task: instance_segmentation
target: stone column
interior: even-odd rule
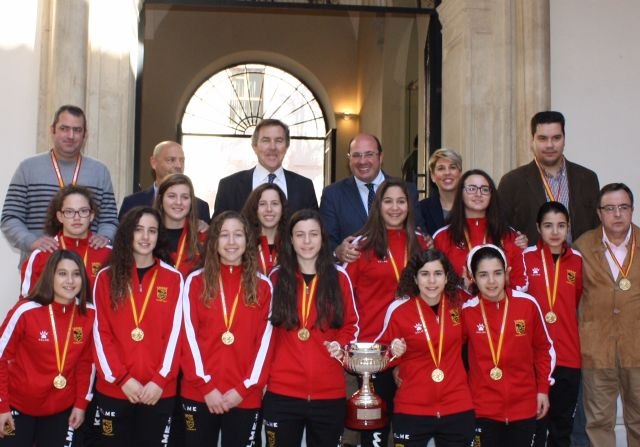
[[[549,96],[548,49],[548,21],[544,19],[546,10],[548,16],[548,2],[531,2],[523,0],[445,0],[438,9],[443,27],[443,146],[459,150],[463,157],[465,169],[478,168],[486,170],[497,182],[504,173],[520,163],[529,160],[527,137],[529,133],[526,125],[533,111],[541,108]]]

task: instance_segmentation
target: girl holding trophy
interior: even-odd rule
[[[413,255],[403,273],[398,288],[398,297],[389,307],[385,317],[383,331],[378,338],[384,343],[390,344],[392,354],[398,358],[390,366],[396,366],[400,385],[395,395],[393,420],[394,446],[403,447],[423,447],[433,438],[438,447],[468,447],[473,439],[475,421],[471,397],[461,353],[463,336],[460,309],[461,299],[467,296],[458,288],[462,282],[444,255],[439,251],[432,249]]]
[[[263,407],[267,445],[281,447],[299,447],[305,428],[308,447],[339,446],[343,429],[345,410],[345,382],[341,360],[343,356],[342,346],[354,341],[358,333],[358,319],[349,278],[342,268],[334,264],[327,237],[318,211],[300,210],[292,216],[279,253],[280,265],[271,274],[274,284],[274,294],[271,321],[274,327],[273,356]]]

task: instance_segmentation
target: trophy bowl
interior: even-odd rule
[[[345,354],[343,364],[346,370],[362,376],[362,386],[347,402],[347,412],[345,424],[348,428],[355,430],[369,430],[381,428],[387,425],[388,419],[386,412],[386,404],[375,392],[371,380],[371,375],[384,370],[389,362],[389,346],[377,343],[352,343],[344,347]]]

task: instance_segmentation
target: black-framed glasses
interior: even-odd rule
[[[91,209],[89,208],[82,208],[77,210],[69,208],[65,208],[67,209],[62,209],[61,212],[65,218],[70,219],[74,218],[77,214],[80,218],[86,218],[87,216],[88,218],[91,213]]]
[[[486,185],[467,185],[463,187],[464,191],[469,194],[472,195],[478,193],[479,191],[481,195],[487,195],[491,194],[492,190],[490,186]]]

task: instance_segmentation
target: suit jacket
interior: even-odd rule
[[[366,222],[368,217],[354,178],[350,176],[325,188],[321,199],[320,212],[329,237],[330,246],[332,251],[348,236],[352,235],[362,228]],[[415,185],[408,183],[410,199],[415,221],[417,227],[425,228],[421,215],[418,209],[417,191]],[[390,178],[387,174],[384,178]]]
[[[134,207],[139,206],[153,206],[155,195],[154,187],[153,184],[150,188],[135,193],[125,197],[119,211],[118,218],[121,221],[125,213]],[[208,225],[211,221],[211,216],[208,203],[196,197],[197,201],[197,206],[198,218],[208,223]]]
[[[504,175],[499,183],[498,192],[502,211],[509,224],[526,235],[531,246],[537,243],[538,235],[536,224],[536,219],[539,208],[546,200],[545,191],[536,162],[532,161],[528,164],[515,169]],[[565,159],[568,179],[569,195],[569,211],[572,236],[574,241],[585,232],[597,226],[599,222],[596,210],[598,205],[599,185],[597,175],[592,171]]]
[[[640,368],[640,351],[637,344],[640,339],[640,264],[640,251],[636,250],[631,269],[627,277],[633,286],[627,291],[621,290],[614,279],[605,256],[606,249],[602,241],[602,226],[584,233],[575,243],[583,258],[583,291],[579,309],[579,328],[583,368],[616,368],[618,364],[622,368]],[[639,242],[640,228],[632,225],[637,244]],[[624,269],[628,266],[631,252],[629,243],[627,258],[623,264]]]
[[[214,206],[214,217],[227,210],[241,211],[245,203],[253,188],[253,173],[255,168],[238,172],[220,180]],[[314,187],[311,180],[292,171],[284,170],[287,192],[288,212],[291,214],[298,210],[307,208],[316,209],[318,208],[317,200]]]
[[[425,226],[425,230],[432,236],[438,230],[446,225],[441,204],[438,193],[437,193],[419,202],[419,210]]]

